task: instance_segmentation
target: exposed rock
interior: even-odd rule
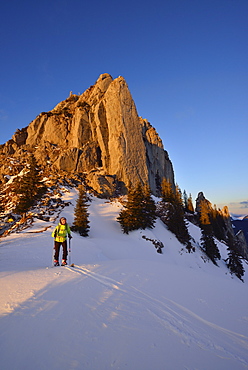
[[[72,148],[68,149],[64,152],[60,154],[58,158],[54,163],[55,166],[60,170],[61,170],[71,173],[69,172],[74,172],[77,170],[77,166],[78,162],[81,152],[81,150],[77,148]]]
[[[248,218],[246,215],[242,220],[238,219],[239,220],[232,220],[232,227],[233,227],[237,237],[238,237],[239,241],[241,240],[241,245],[244,244],[244,240],[246,241],[246,245],[247,245],[246,251],[244,255],[244,259],[245,257],[248,261]]]
[[[45,167],[49,165],[55,171],[65,171],[71,173],[87,173],[87,182],[98,192],[108,193],[116,188],[109,179],[114,177],[115,183],[134,184],[138,181],[144,183],[149,182],[152,192],[156,194],[156,177],[161,180],[165,176],[174,186],[174,175],[171,162],[156,131],[148,121],[139,117],[133,100],[125,80],[122,76],[114,79],[107,73],[100,75],[95,85],[88,89],[80,96],[72,94],[64,101],[60,102],[53,110],[39,114],[26,128],[17,131],[9,142],[4,145],[2,151],[6,155],[14,155],[20,150],[34,151],[39,164]]]
[[[222,210],[221,209],[221,213],[223,217],[225,223],[226,231],[226,236],[227,236],[229,232],[232,235],[236,234],[234,232],[234,231],[231,220],[230,214],[227,206],[224,206]]]
[[[106,175],[102,175],[95,171],[93,171],[88,174],[87,179],[87,180],[90,185],[97,193],[100,197],[104,198],[108,198],[115,194],[117,190],[117,185],[116,180],[114,176]]]
[[[218,211],[219,213],[222,217],[224,224],[223,233],[223,238],[227,243],[228,239],[228,234],[232,235],[239,253],[243,258],[248,259],[248,247],[245,236],[242,230],[240,230],[235,234],[228,208],[226,205],[223,209]],[[213,210],[212,206],[210,201],[206,199],[203,193],[204,192],[200,192],[196,200],[196,210],[199,214],[200,210],[200,206],[201,202],[203,202],[207,205],[210,215]]]
[[[169,165],[170,161],[169,158],[168,153],[164,150],[162,141],[158,135],[156,131],[146,119],[139,118],[143,127],[142,131],[143,133],[143,139],[145,144],[146,150],[146,156],[148,172],[149,180],[150,185],[153,192],[156,193],[156,177],[162,182],[163,176],[171,182],[172,186],[174,186],[174,174],[172,165]]]
[[[8,140],[4,146],[3,145],[2,153],[8,156],[10,156],[14,154],[15,152],[16,146],[13,140],[9,140],[9,142]]]
[[[246,239],[243,230],[238,230],[240,231],[236,232],[233,226],[227,205],[221,211],[222,215],[224,219],[226,230],[226,236],[229,233],[234,236],[234,240],[236,241],[236,246],[240,254],[244,259],[248,260],[248,247]]]
[[[12,139],[17,145],[18,146],[24,145],[26,143],[27,135],[28,137],[27,131],[27,127],[24,128],[20,130],[18,129],[12,137]]]
[[[235,236],[238,242],[237,244],[238,250],[238,251],[242,257],[248,261],[248,248],[245,236],[243,230],[239,230]]]
[[[212,208],[212,205],[210,201],[206,199],[203,192],[199,192],[196,200],[196,206],[195,211],[198,213],[200,213],[201,209],[201,202],[204,202],[206,205],[206,207],[210,212]]]

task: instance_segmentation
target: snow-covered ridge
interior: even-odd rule
[[[76,268],[57,267],[51,268],[53,243],[51,233],[56,224],[55,220],[47,221],[37,220],[31,227],[17,234],[13,233],[0,241],[0,274],[1,282],[0,311],[1,315],[0,334],[1,351],[0,364],[1,369],[95,369],[163,370],[168,369],[248,369],[248,300],[246,274],[243,283],[237,278],[231,276],[223,260],[226,256],[226,245],[218,243],[222,258],[217,267],[207,260],[199,247],[200,229],[189,223],[189,230],[195,241],[196,252],[189,254],[159,219],[153,230],[137,230],[127,235],[122,233],[116,218],[122,208],[120,203],[93,198],[90,207],[90,237],[83,238],[74,233],[72,241],[72,260]],[[77,192],[73,189],[63,195],[63,200],[69,204],[59,215],[67,217],[69,225],[73,220],[73,213]],[[160,240],[164,243],[163,254],[158,254],[152,243],[142,237]]]

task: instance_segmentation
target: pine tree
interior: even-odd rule
[[[78,190],[79,194],[76,202],[76,206],[74,210],[74,220],[72,228],[72,230],[78,232],[82,236],[88,236],[89,230],[89,218],[88,220],[89,213],[87,212],[88,206],[88,198],[85,190],[83,186],[79,186]]]
[[[15,191],[19,196],[19,200],[15,210],[18,214],[22,214],[25,218],[25,216],[28,211],[33,205],[38,198],[41,197],[45,190],[45,188],[41,181],[41,177],[40,177],[37,163],[33,154],[29,155],[26,171],[22,177],[19,177],[15,185]]]
[[[201,241],[202,248],[206,254],[215,265],[217,265],[216,260],[218,260],[221,258],[219,250],[214,240],[213,231],[209,216],[209,206],[203,201],[201,201],[200,206],[200,227],[202,232]]]
[[[188,212],[193,213],[194,213],[194,208],[192,199],[192,195],[190,193],[188,200]]]
[[[214,235],[217,239],[221,241],[226,239],[226,229],[225,225],[224,218],[221,211],[216,209],[218,208],[216,206],[215,204],[214,207],[210,210],[209,214],[210,220],[213,230]]]
[[[174,202],[175,196],[172,186],[172,184],[165,178],[163,178],[161,186],[162,190],[162,200],[165,204],[167,202],[172,203]]]
[[[117,219],[118,223],[119,222],[124,233],[128,233],[133,230],[139,229],[141,225],[140,226],[140,221],[142,218],[142,208],[141,204],[143,199],[142,188],[140,182],[136,187],[132,188],[129,186],[127,198],[127,202],[124,206],[124,208],[120,213]]]
[[[158,197],[159,195],[160,197],[162,188],[161,185],[161,179],[159,174],[157,170],[157,172],[155,176],[156,193]]]
[[[183,194],[183,199],[184,205],[184,209],[187,213],[188,209],[188,197],[186,192],[184,189]]]
[[[129,188],[126,205],[125,203],[124,208],[120,213],[117,219],[118,223],[119,222],[124,233],[128,233],[133,230],[149,228],[153,228],[156,216],[155,213],[155,204],[151,196],[151,193],[149,187],[142,187],[141,183],[139,183],[133,188]]]
[[[23,192],[18,194],[20,194],[20,197],[17,205],[15,211],[18,214],[23,215],[23,218],[27,217],[26,216],[26,214],[33,204],[34,200],[27,193],[25,188],[21,188],[20,187],[19,192]]]
[[[180,189],[177,184],[174,199],[174,200],[170,208],[167,226],[168,226],[169,230],[173,232],[181,243],[184,244],[189,252],[192,250],[192,246],[190,242],[190,237],[184,216],[184,211],[183,206],[182,195]]]
[[[225,260],[229,269],[231,273],[231,274],[235,274],[241,281],[243,281],[242,276],[243,276],[245,271],[244,270],[241,257],[238,252],[238,248],[237,247],[238,241],[234,239],[233,234],[232,236],[229,232],[228,235],[228,240],[227,242],[228,246],[227,251],[228,249],[228,256],[227,260]]]
[[[143,218],[142,216],[143,222],[143,229],[148,228],[153,228],[155,223],[156,217],[156,206],[154,201],[152,197],[150,187],[147,185],[145,185],[143,189],[143,206],[142,210]]]
[[[188,230],[184,216],[184,210],[181,191],[177,184],[175,192],[173,192],[171,185],[167,180],[163,180],[162,185],[162,200],[160,203],[160,210],[162,217],[161,216],[162,221],[166,224],[169,230],[175,234],[177,238],[182,244],[186,245],[187,250],[190,251],[194,250],[191,244],[190,239],[191,239]]]

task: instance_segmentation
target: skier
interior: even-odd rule
[[[54,266],[59,266],[59,256],[60,246],[62,245],[63,250],[62,263],[61,265],[63,266],[67,265],[67,234],[69,239],[73,238],[72,237],[70,228],[65,217],[61,217],[59,223],[54,230],[52,234],[52,236],[54,239]]]

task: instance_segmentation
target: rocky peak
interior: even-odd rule
[[[68,98],[58,104],[49,112],[42,112],[25,128],[13,134],[12,141],[4,145],[1,152],[6,155],[15,155],[33,150],[37,159],[42,166],[50,166],[51,170],[63,171],[71,173],[84,173],[90,186],[99,193],[105,194],[112,194],[117,184],[125,186],[129,184],[134,184],[138,181],[144,183],[148,182],[153,193],[156,193],[156,178],[161,180],[164,176],[174,185],[174,177],[172,165],[169,159],[168,153],[164,150],[162,142],[156,131],[148,121],[138,116],[136,107],[124,77],[112,78],[109,74],[105,73],[100,75],[95,84],[87,89],[82,95],[76,95],[71,92]]]
[[[201,203],[203,202],[206,206],[206,207],[210,212],[212,208],[212,205],[210,201],[206,199],[203,192],[199,192],[196,200],[196,206],[195,211],[198,213],[202,212],[201,211]]]

